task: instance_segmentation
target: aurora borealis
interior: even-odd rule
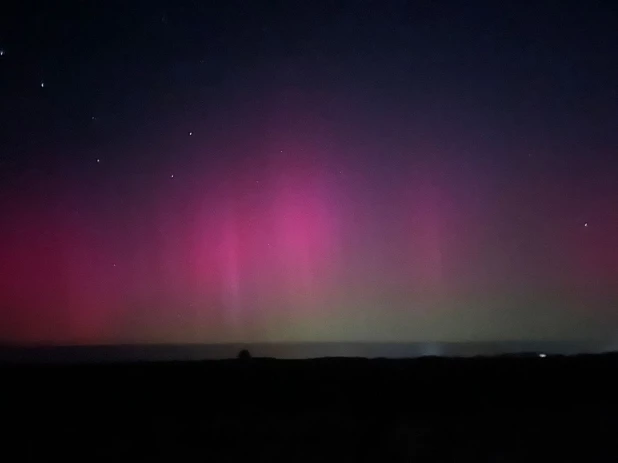
[[[349,341],[404,342],[587,339],[610,343],[618,326],[618,196],[616,59],[616,18],[594,1],[588,10],[571,3],[557,16],[552,6],[537,6],[535,11],[479,4],[472,6],[360,1],[356,2],[255,2],[209,2],[202,5],[128,2],[122,6],[67,6],[68,15],[41,5],[31,12],[16,6],[0,39],[1,122],[0,340],[10,343],[82,344]]]

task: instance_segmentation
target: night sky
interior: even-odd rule
[[[618,14],[610,1],[495,2],[368,1],[141,1],[9,2],[0,12],[0,342],[61,344],[323,341],[371,341],[594,340],[611,343],[618,328]]]

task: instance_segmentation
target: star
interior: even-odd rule
[[[188,132],[188,135],[191,136],[193,135],[193,132],[189,131],[191,132]]]
[[[584,225],[584,227],[588,227],[588,222],[585,222]]]
[[[0,56],[4,56],[4,52],[5,53],[3,49],[0,49]]]
[[[97,119],[95,118],[97,117],[93,116],[92,115],[91,120],[95,121]]]
[[[44,81],[41,81],[40,86],[42,88],[46,87],[45,86],[45,85]]]
[[[169,177],[173,179],[174,178],[174,174],[170,174],[172,175]]]
[[[96,163],[100,163],[100,159],[98,157],[96,160]]]

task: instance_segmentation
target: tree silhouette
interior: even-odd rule
[[[238,354],[238,358],[239,360],[243,360],[245,361],[251,359],[251,355],[250,352],[246,349],[242,349]]]

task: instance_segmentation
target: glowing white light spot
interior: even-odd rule
[[[588,227],[588,223],[586,223],[588,222],[584,223],[584,227]]]
[[[193,135],[193,132],[189,132],[188,135],[191,136]]]
[[[170,174],[172,175],[169,177],[173,179],[174,178],[174,174]]]
[[[547,355],[543,353],[542,353],[538,355],[540,356],[538,357],[542,358],[546,358]]]
[[[96,161],[98,163],[100,163],[100,159],[97,158]]]
[[[45,87],[45,83],[42,81],[41,80],[40,87],[43,88]]]
[[[4,56],[4,50],[2,49],[0,49],[0,56]]]

